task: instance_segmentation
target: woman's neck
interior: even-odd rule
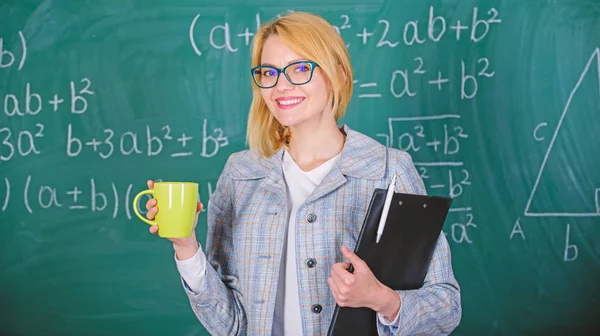
[[[332,122],[322,123],[315,125],[293,128],[288,150],[290,155],[301,169],[305,171],[309,171],[319,166],[337,155],[342,151],[345,141],[345,135],[338,127],[335,121],[332,118]]]

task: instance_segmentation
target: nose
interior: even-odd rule
[[[275,88],[276,88],[278,92],[283,92],[293,90],[294,86],[294,85],[290,83],[286,76],[282,73],[281,73]]]

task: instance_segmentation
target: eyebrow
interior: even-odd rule
[[[288,62],[287,65],[297,62],[302,61],[309,61],[305,58],[297,58],[299,59],[295,59]],[[267,66],[276,67],[276,66],[270,63],[262,63],[259,65],[263,66]]]

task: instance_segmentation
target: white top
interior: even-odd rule
[[[298,209],[331,169],[340,155],[336,156],[310,171],[303,171],[285,150],[282,167],[287,189],[288,216],[289,221],[286,238],[284,242],[280,271],[279,283],[275,311],[273,334],[280,334],[281,328],[285,336],[302,335],[302,327],[297,280],[296,243],[288,244],[288,241],[295,241],[296,231],[296,217]],[[179,273],[193,293],[201,293],[205,287],[204,279],[207,261],[205,255],[200,247],[195,255],[188,259],[184,260],[175,259]],[[391,321],[378,314],[381,322],[387,325],[392,325]],[[278,324],[283,323],[283,328]],[[277,312],[283,312],[282,316]]]
[[[292,158],[287,151],[284,151],[284,156],[282,164],[283,172],[287,188],[287,197],[289,216],[289,222],[286,239],[284,242],[281,269],[285,273],[280,275],[280,284],[278,289],[276,307],[275,311],[278,311],[283,306],[283,334],[287,336],[296,335],[302,335],[302,328],[297,278],[296,247],[296,224],[297,210],[320,183],[331,169],[335,162],[339,158],[339,154],[331,159],[310,171],[306,172],[301,169]],[[274,333],[278,323],[277,316],[275,316]],[[281,306],[280,295],[283,291],[284,294],[283,299],[283,304]]]

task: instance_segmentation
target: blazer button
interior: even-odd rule
[[[306,218],[307,222],[312,223],[316,221],[317,217],[314,213],[311,213],[306,216]]]
[[[317,264],[316,260],[312,258],[310,258],[306,260],[306,265],[310,268],[314,268]]]
[[[312,312],[316,314],[319,314],[322,310],[322,306],[320,304],[316,304],[312,306]]]

